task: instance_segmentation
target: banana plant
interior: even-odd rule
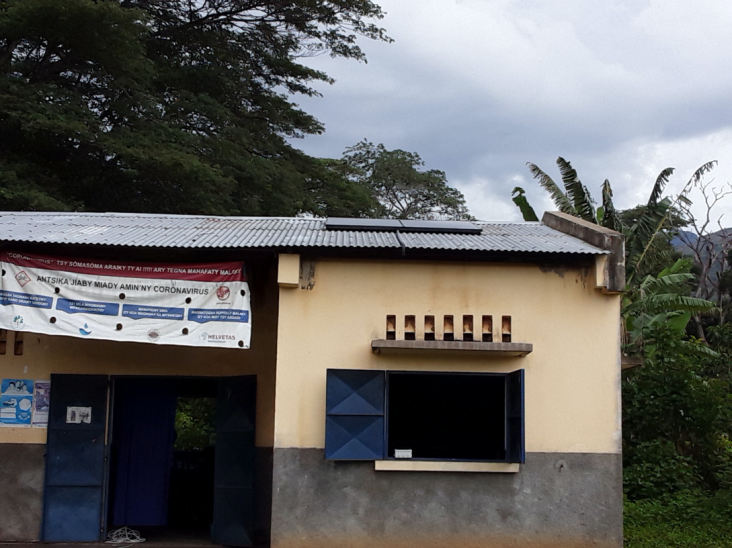
[[[673,331],[684,333],[693,313],[709,312],[715,308],[715,304],[710,301],[689,296],[690,291],[689,284],[695,279],[695,275],[691,273],[692,261],[688,259],[679,259],[671,266],[664,269],[656,276],[648,275],[636,286],[627,290],[624,295],[621,313],[625,332],[625,350],[630,353],[635,353],[639,350],[644,350],[646,356],[653,356],[655,349],[655,341],[647,336],[656,326],[665,325]],[[701,350],[705,353],[716,356],[715,352],[703,345],[693,345],[697,351]]]

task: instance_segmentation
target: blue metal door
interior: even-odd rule
[[[41,539],[47,542],[91,542],[101,540],[103,536],[103,513],[105,485],[105,437],[107,421],[108,377],[95,375],[52,375],[47,444],[43,515]]]
[[[216,427],[214,497],[214,509],[212,531],[213,543],[231,546],[252,546],[251,536],[253,527],[254,489],[254,464],[256,376],[245,376],[220,379],[217,407]]]

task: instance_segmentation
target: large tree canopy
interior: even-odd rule
[[[356,43],[358,35],[379,40],[390,40],[375,23],[384,15],[371,0],[203,0],[192,2],[180,0],[7,0],[0,4],[0,209],[72,209],[215,214],[360,214],[374,207],[369,193],[351,187],[322,161],[309,157],[289,144],[287,138],[322,132],[322,125],[292,102],[292,94],[314,95],[313,81],[330,81],[327,75],[298,63],[299,57],[321,53],[361,60],[365,57]]]
[[[346,149],[340,167],[345,177],[353,183],[355,188],[366,189],[374,199],[375,207],[371,212],[372,216],[402,219],[429,219],[456,220],[471,219],[463,194],[458,190],[449,186],[444,172],[439,170],[425,170],[423,161],[417,153],[400,150],[387,150],[383,144],[376,145],[366,140]]]

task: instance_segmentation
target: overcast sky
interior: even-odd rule
[[[337,79],[335,85],[321,85],[322,98],[295,100],[326,125],[326,133],[294,143],[311,155],[339,158],[345,148],[365,138],[385,146],[419,153],[429,167],[445,171],[451,184],[464,192],[471,212],[482,220],[520,220],[519,212],[509,199],[514,186],[523,186],[539,215],[552,205],[527,171],[526,162],[534,162],[561,183],[555,161],[558,155],[570,161],[598,201],[601,183],[608,177],[613,187],[616,207],[625,208],[645,201],[659,171],[667,166],[677,168],[667,192],[679,191],[697,167],[709,160],[720,161],[712,176],[718,186],[732,180],[732,3],[728,0],[626,0],[380,0],[387,17],[381,22],[395,42],[390,44],[361,40],[368,64],[320,56],[306,61]],[[725,226],[732,226],[732,195],[720,208]]]

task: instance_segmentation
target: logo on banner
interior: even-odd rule
[[[229,298],[230,294],[230,290],[227,286],[221,285],[216,291],[217,298],[221,301],[225,301]]]
[[[16,273],[15,279],[17,280],[21,287],[25,286],[28,283],[32,281],[30,277],[27,275],[25,271],[20,271],[17,275]]]
[[[81,335],[86,336],[90,335],[91,333],[92,332],[87,323],[85,323],[83,327],[84,328],[79,328],[79,331]]]
[[[217,333],[211,334],[207,332],[203,332],[200,336],[201,341],[205,342],[209,344],[225,344],[232,341],[236,341],[236,336],[232,334],[221,334]]]
[[[159,340],[161,336],[160,332],[156,329],[150,329],[152,330],[148,331],[147,336],[149,340],[154,342]]]
[[[17,315],[13,318],[12,322],[12,326],[14,330],[22,330],[25,326],[25,324],[24,319],[22,315]]]

